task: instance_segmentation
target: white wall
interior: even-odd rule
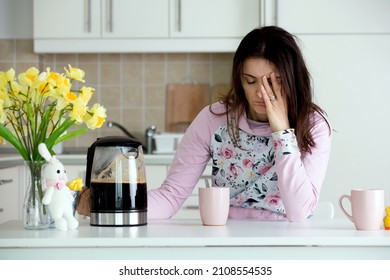
[[[390,205],[390,70],[390,34],[387,35],[323,35],[319,36],[311,35],[300,36],[303,41],[304,49],[314,81],[315,92],[318,102],[327,112],[334,128],[332,152],[328,171],[321,195],[321,201],[329,200],[336,204],[336,216],[343,215],[337,205],[339,196],[350,193],[350,188],[385,188],[385,203]]]

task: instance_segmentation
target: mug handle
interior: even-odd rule
[[[339,205],[343,213],[349,218],[352,223],[354,223],[353,218],[344,208],[342,203],[344,199],[348,199],[350,202],[351,204],[351,196],[347,195],[342,195],[339,199]]]

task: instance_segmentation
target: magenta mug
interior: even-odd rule
[[[350,195],[342,195],[339,200],[339,205],[342,211],[352,223],[354,223],[356,230],[379,230],[383,221],[384,213],[384,190],[380,189],[352,189]],[[343,199],[349,200],[351,207],[351,214],[346,211],[343,205]]]

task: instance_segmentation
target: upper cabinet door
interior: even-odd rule
[[[290,32],[297,34],[343,34],[384,33],[390,33],[390,1],[388,0],[328,0],[276,0],[276,24]]]
[[[102,36],[112,38],[167,38],[169,34],[168,32],[169,26],[169,5],[168,0],[102,0]]]
[[[57,38],[97,38],[101,36],[101,31],[100,27],[101,23],[100,17],[101,13],[101,5],[100,0],[34,0],[34,7],[33,11],[34,21],[34,38],[48,38],[52,39]]]
[[[170,0],[170,7],[171,11],[170,22],[171,37],[196,38],[231,38],[236,37],[240,38],[256,27],[260,26],[260,1],[258,0],[204,0]]]

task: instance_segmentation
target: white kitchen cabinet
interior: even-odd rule
[[[164,38],[168,37],[168,0],[102,0],[102,37],[113,38]]]
[[[147,184],[147,188],[150,189],[154,189],[159,188],[165,179],[167,175],[168,166],[166,165],[146,165],[145,168]]]
[[[101,12],[101,0],[69,0],[65,1],[61,0],[34,0],[33,12],[34,30],[33,38],[99,38],[101,34],[101,22],[100,18]]]
[[[260,25],[260,7],[264,0],[246,0],[243,4],[241,0],[104,0],[72,0],[68,1],[56,0],[34,0],[34,52],[39,53],[97,53],[148,52],[231,52],[235,51],[242,37],[252,29]],[[59,10],[63,11],[61,13],[55,12]]]
[[[292,33],[299,34],[339,34],[390,33],[389,15],[390,9],[390,1],[386,0],[341,0],[343,1],[335,0],[274,0],[275,10],[275,18],[276,24]]]
[[[149,0],[70,0],[66,1],[58,0],[34,0],[34,38],[38,39],[43,38],[57,39],[64,38],[72,39],[77,38],[84,39],[97,38],[123,38],[132,37],[136,38],[157,37],[168,37],[168,0],[163,1]]]
[[[171,37],[194,38],[223,38],[236,37],[241,38],[251,30],[260,25],[260,1],[258,0],[204,0],[170,0],[170,25]]]
[[[0,170],[0,223],[7,222],[5,221],[20,219],[21,212],[22,208],[22,199],[25,194],[20,192],[22,191],[19,187],[19,179],[20,175],[19,166],[1,169]]]

